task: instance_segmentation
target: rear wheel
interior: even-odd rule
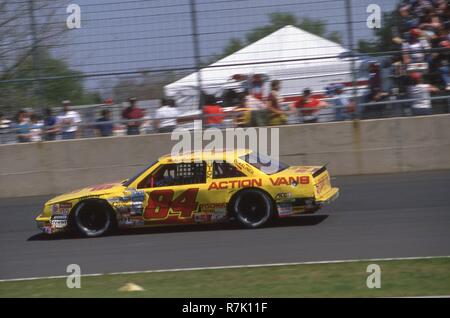
[[[86,201],[80,203],[75,210],[72,217],[73,227],[82,235],[88,237],[96,237],[107,234],[113,230],[115,226],[115,222],[113,217],[113,213],[107,204],[101,201]]]
[[[249,190],[244,190],[238,193],[232,204],[232,208],[237,220],[243,225],[249,228],[256,228],[264,225],[273,218],[274,212],[272,201],[268,195],[256,189],[247,189]]]

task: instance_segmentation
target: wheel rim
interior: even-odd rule
[[[246,223],[256,225],[264,221],[268,218],[267,203],[264,197],[258,193],[249,193],[244,196],[238,197],[236,201],[236,210],[241,219]]]
[[[79,209],[77,215],[77,222],[80,228],[86,233],[91,234],[101,232],[107,228],[110,221],[107,212],[101,209],[97,210],[89,209]]]

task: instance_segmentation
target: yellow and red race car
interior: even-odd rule
[[[246,227],[253,228],[261,227],[274,218],[279,218],[317,211],[324,204],[337,198],[339,189],[331,187],[329,174],[325,166],[289,166],[247,149],[208,152],[194,152],[178,156],[165,155],[131,178],[122,182],[99,185],[76,190],[56,197],[45,203],[43,213],[36,218],[37,226],[47,234],[75,229],[84,236],[95,237],[108,233],[117,228],[137,227],[218,222],[235,219]]]

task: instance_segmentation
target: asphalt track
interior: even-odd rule
[[[197,267],[312,261],[450,255],[450,170],[392,175],[337,177],[332,181],[342,189],[340,198],[318,214],[279,221],[267,228],[252,230],[241,229],[234,224],[188,226],[121,231],[118,235],[91,239],[64,236],[50,237],[39,233],[34,223],[34,217],[41,209],[46,197],[13,198],[0,200],[0,279],[23,278],[41,276],[66,275],[66,266],[73,263],[81,266],[82,274]]]

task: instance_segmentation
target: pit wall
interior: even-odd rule
[[[281,160],[289,164],[302,165],[317,165],[328,164],[331,175],[355,175],[450,169],[450,114],[441,115],[346,122],[295,125],[279,127],[280,142],[279,147]],[[162,155],[171,152],[173,145],[178,141],[171,141],[171,134],[156,134],[152,135],[99,138],[76,140],[5,145],[0,145],[0,197],[14,197],[55,194],[89,185],[126,179]]]

